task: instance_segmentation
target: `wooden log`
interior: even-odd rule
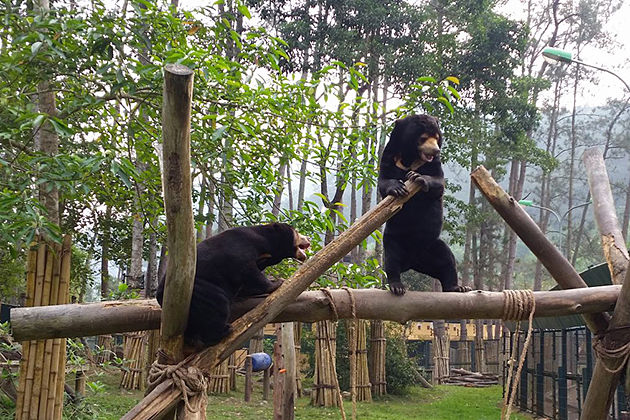
[[[161,309],[155,300],[128,300],[81,304],[74,304],[27,308],[14,308],[10,311],[14,338],[21,341],[50,338],[89,336],[159,328]],[[400,298],[387,291],[375,289],[352,290],[355,297],[357,317],[362,319],[389,320],[401,323],[418,319],[452,319],[471,318],[490,319],[501,318],[504,299],[503,292],[476,291],[465,293],[420,292],[410,291]],[[615,285],[578,289],[533,292],[536,302],[536,317],[543,317],[600,312],[610,310],[616,302],[621,286]],[[274,318],[272,322],[286,322],[290,321],[313,322],[334,318],[328,297],[319,291],[305,291]],[[343,290],[330,290],[340,320],[352,318],[350,301],[347,293]],[[255,298],[234,304],[233,309],[239,312],[250,310],[262,302],[264,298]]]
[[[194,72],[183,65],[173,64],[166,66],[164,72],[163,103],[163,176],[162,180],[164,195],[165,212],[167,220],[169,260],[167,267],[162,307],[164,314],[161,325],[161,348],[171,360],[176,362],[183,359],[183,334],[186,328],[195,272],[196,258],[196,247],[191,194],[192,184],[190,170],[190,120],[192,104],[193,80]]]
[[[608,176],[603,156],[599,148],[588,148],[583,155],[583,160],[587,172],[590,191],[593,198],[595,218],[601,238],[604,255],[610,270],[613,284],[623,284],[627,268],[630,260],[617,216]]]
[[[189,359],[188,366],[201,366],[205,369],[212,368],[236,350],[258,330],[272,320],[315,280],[356,246],[401,209],[404,204],[419,190],[419,185],[408,180],[404,185],[409,193],[406,197],[386,197],[341,234],[300,267],[289,280],[285,282],[261,304],[232,324],[232,331],[220,344],[209,348]],[[181,391],[171,387],[172,381],[166,380],[123,417],[123,419],[139,419],[150,418],[161,413],[176,403],[181,397]]]
[[[574,268],[564,257],[561,253],[542,232],[537,225],[513,197],[509,196],[496,182],[484,167],[480,166],[472,172],[471,177],[474,183],[490,203],[506,222],[515,232],[538,259],[556,281],[563,289],[584,288],[588,286]],[[608,317],[600,312],[591,314],[581,314],[590,330],[595,334],[602,332],[608,327]]]
[[[614,203],[602,154],[596,149],[588,149],[584,154],[583,158],[587,171],[591,193],[593,198],[595,218],[602,241],[603,249],[614,283],[623,283],[614,313],[610,322],[609,331],[605,334],[601,343],[604,348],[614,350],[628,343],[630,336],[625,332],[630,318],[630,271],[628,267],[628,254],[616,214]],[[619,366],[606,366],[601,359],[597,358],[581,416],[582,420],[593,420],[606,419],[620,377],[625,368],[621,364],[623,357],[619,360]]]

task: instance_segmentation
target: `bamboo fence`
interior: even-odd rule
[[[222,362],[214,369],[209,377],[209,384],[208,391],[214,394],[225,394],[229,393],[230,387],[228,367],[229,363],[229,358]]]
[[[121,388],[129,390],[144,390],[145,382],[144,378],[145,370],[145,353],[146,335],[144,331],[139,332],[129,333],[123,334],[123,345],[124,365],[120,386]]]
[[[326,320],[317,322],[315,326],[316,330],[315,355],[315,363],[314,382],[311,403],[316,406],[333,407],[338,407],[340,398],[338,387],[338,382],[335,365],[336,361],[336,322]]]
[[[113,337],[110,333],[106,335],[99,335],[97,339],[97,345],[99,349],[96,360],[96,363],[101,364],[101,365],[110,361],[114,353],[113,348]]]
[[[450,375],[450,360],[449,356],[450,346],[450,341],[448,335],[444,334],[440,336],[435,335],[433,339],[434,362],[433,377],[433,384],[440,384]]]
[[[229,384],[229,388],[232,392],[236,390],[236,372],[238,365],[237,367],[236,360],[236,355],[234,352],[228,359]]]
[[[374,320],[370,322],[370,337],[369,360],[369,365],[370,381],[372,388],[372,395],[377,396],[382,396],[386,394],[386,373],[385,368],[386,346],[386,342],[384,324],[383,320]]]
[[[16,419],[60,419],[63,407],[66,356],[66,339],[58,338],[22,342],[22,359],[20,365],[16,410]],[[26,306],[42,306],[69,303],[69,295],[71,244],[71,236],[65,236],[62,244],[51,244],[38,240],[28,253]]]

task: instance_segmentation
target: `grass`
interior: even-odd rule
[[[502,391],[500,385],[486,388],[475,388],[448,386],[439,386],[432,389],[413,387],[406,396],[387,396],[371,403],[357,403],[357,419],[362,420],[408,420],[412,419],[435,420],[467,420],[500,419],[502,403],[501,395]],[[112,370],[106,374],[93,374],[88,376],[88,381],[98,381],[100,390],[95,391],[87,390],[87,395],[83,405],[77,408],[67,403],[63,414],[65,419],[81,420],[86,419],[117,420],[137,403],[144,396],[142,391],[128,391],[119,389],[120,373]],[[251,403],[243,403],[243,378],[238,376],[237,390],[227,395],[210,396],[208,402],[207,419],[218,419],[260,420],[273,418],[272,402],[263,401],[260,384],[256,382]],[[308,396],[296,400],[295,419],[300,420],[320,420],[341,419],[340,410],[336,408],[311,407]],[[352,419],[352,403],[346,399],[344,403],[347,418]],[[533,418],[519,413],[511,416],[512,420],[527,420]],[[4,416],[0,409],[0,419],[13,418]]]
[[[501,414],[501,386],[485,388],[474,388],[447,386],[439,386],[432,389],[416,387],[411,388],[409,394],[404,396],[388,396],[371,403],[357,403],[357,418],[361,420],[402,420],[417,419],[436,420],[499,419]],[[242,402],[242,394],[234,393],[228,396],[216,396],[210,397],[207,411],[209,419],[227,418],[253,420],[273,418],[271,402],[262,402],[259,395],[254,395],[253,401],[247,404]],[[296,404],[295,419],[319,420],[341,418],[339,408],[331,408],[311,407],[309,397],[299,398]],[[344,400],[344,406],[347,418],[351,419],[352,405],[350,401]],[[513,413],[510,419],[519,420],[531,419],[531,417]]]

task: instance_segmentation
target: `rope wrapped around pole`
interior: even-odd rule
[[[203,393],[207,393],[208,386],[208,382],[201,369],[193,366],[186,366],[188,359],[183,360],[177,364],[171,364],[159,363],[160,357],[150,366],[148,378],[148,389],[151,390],[167,379],[172,379],[174,386],[182,392],[183,399],[187,409],[193,413],[199,412],[202,407],[201,400],[198,400],[193,408],[189,401],[195,396]]]
[[[516,390],[520,380],[520,374],[524,364],[533,328],[533,319],[535,311],[535,301],[533,292],[530,290],[504,290],[503,293],[505,297],[503,309],[503,320],[517,320],[516,330],[520,330],[520,321],[528,317],[528,329],[522,352],[520,356],[516,372],[514,375],[514,366],[518,349],[516,345],[515,334],[512,340],[512,350],[509,362],[510,366],[508,372],[508,377],[506,382],[510,391],[505,393],[504,402],[504,406],[502,412],[502,419],[509,419],[513,403],[516,396]]]

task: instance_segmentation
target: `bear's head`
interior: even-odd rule
[[[265,236],[272,249],[271,261],[279,261],[285,258],[294,258],[300,261],[305,261],[307,257],[305,250],[311,246],[309,239],[301,234],[289,224],[273,222],[262,226],[264,230],[263,236]]]
[[[400,151],[400,158],[403,165],[409,168],[414,162],[421,164],[431,162],[439,155],[442,144],[442,135],[436,118],[428,115],[413,115],[396,121],[390,139],[396,146],[396,150]]]

